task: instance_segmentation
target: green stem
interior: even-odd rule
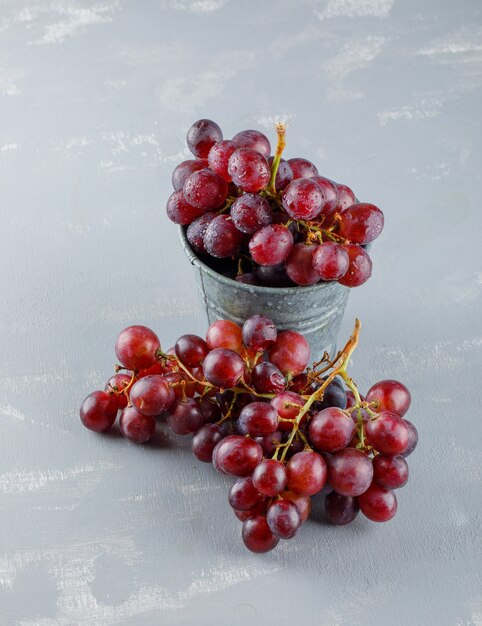
[[[283,151],[286,145],[285,135],[286,133],[286,126],[284,122],[279,122],[276,124],[277,140],[277,145],[276,150],[271,168],[271,175],[267,190],[271,195],[276,196],[276,188],[275,183],[276,177],[280,162]]]

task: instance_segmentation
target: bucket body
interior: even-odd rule
[[[350,289],[335,282],[321,282],[312,286],[279,288],[243,284],[222,275],[210,268],[199,259],[190,246],[181,227],[180,236],[184,250],[198,276],[198,284],[204,304],[209,324],[219,319],[229,319],[241,325],[250,316],[256,314],[266,315],[273,321],[279,330],[294,330],[304,335],[310,345],[312,361],[320,359],[326,351],[332,356],[336,353],[338,336]]]

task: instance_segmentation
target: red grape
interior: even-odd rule
[[[128,399],[125,393],[121,393],[130,383],[131,379],[131,375],[125,374],[123,373],[119,373],[112,376],[107,382],[105,386],[104,390],[112,395],[116,400],[118,408],[122,409],[126,407],[128,402]]]
[[[307,244],[303,242],[295,244],[289,256],[286,261],[286,271],[291,280],[299,285],[306,286],[312,285],[316,283],[320,280],[320,276],[313,267],[313,253],[318,246],[315,244]]]
[[[198,460],[208,463],[212,462],[212,454],[215,447],[218,442],[223,439],[224,436],[221,431],[220,427],[216,424],[205,424],[199,428],[194,435],[192,441],[192,451]]]
[[[320,214],[323,207],[323,196],[320,188],[313,180],[305,178],[300,178],[292,181],[283,192],[282,197],[282,203],[285,210],[293,219],[304,220],[313,220]]]
[[[269,503],[269,499],[264,498],[258,505],[251,509],[244,511],[240,511],[233,509],[234,514],[239,520],[243,522],[258,515],[265,514]]]
[[[310,439],[313,444],[318,450],[326,452],[334,452],[345,448],[350,442],[355,432],[355,425],[352,419],[345,414],[342,410],[336,407],[326,408],[314,415],[309,426],[309,433]]]
[[[122,411],[119,422],[120,431],[124,437],[135,443],[142,444],[151,440],[155,433],[156,427],[156,422],[154,416],[145,415],[139,412],[134,407],[127,407]]]
[[[195,399],[189,398],[185,400],[177,399],[168,412],[167,419],[167,423],[174,432],[179,435],[186,435],[196,432],[204,423],[204,417]]]
[[[216,348],[228,348],[240,353],[242,349],[242,328],[235,323],[229,320],[219,320],[212,323],[209,327],[206,334],[206,343],[210,351]]]
[[[317,246],[313,254],[312,261],[313,268],[321,279],[325,281],[331,281],[338,280],[345,275],[349,267],[349,256],[347,251],[344,246],[331,241],[327,241]]]
[[[349,287],[354,287],[359,286],[364,283],[370,278],[372,269],[372,262],[367,252],[357,244],[344,244],[343,247],[349,255],[349,264],[348,269],[344,275],[338,279],[338,282],[343,285]]]
[[[268,362],[261,362],[256,365],[252,371],[251,376],[251,381],[254,388],[258,393],[278,393],[284,390],[286,385],[285,378],[280,370],[274,365]]]
[[[202,119],[195,122],[188,131],[187,136],[187,144],[190,151],[196,156],[202,158],[206,158],[207,157],[212,146],[223,139],[222,129],[214,121],[207,119]]]
[[[181,398],[185,396],[192,397],[196,394],[196,383],[185,374],[179,371],[175,371],[163,375],[164,380],[167,382],[177,398]]]
[[[228,498],[229,505],[234,509],[238,511],[246,511],[254,509],[265,501],[265,497],[255,488],[251,477],[243,477],[236,480],[229,491]]]
[[[330,460],[328,465],[329,481],[333,488],[338,494],[346,496],[358,496],[368,489],[372,481],[373,475],[373,466],[370,458],[362,452],[354,448],[346,448],[339,452],[335,453]]]
[[[160,375],[149,375],[135,382],[130,391],[130,400],[137,410],[144,415],[153,416],[158,416],[170,407],[173,403],[175,399],[175,394],[164,377]]]
[[[243,432],[248,434],[253,437],[269,435],[276,431],[278,423],[278,412],[272,405],[265,402],[252,402],[245,406],[242,410],[239,417],[239,424]]]
[[[339,494],[334,491],[326,496],[325,501],[325,513],[328,520],[332,523],[338,525],[344,525],[352,522],[358,514],[359,510],[358,501],[356,497],[344,496]]]
[[[240,148],[233,153],[229,159],[228,172],[235,184],[244,191],[249,192],[256,192],[266,187],[270,179],[270,169],[266,158],[258,152],[249,148]]]
[[[384,217],[382,211],[372,204],[366,203],[357,203],[350,206],[341,213],[339,229],[340,235],[354,243],[362,244],[367,244],[376,239],[382,231],[384,224]]]
[[[84,426],[90,430],[97,432],[105,432],[114,424],[117,415],[118,407],[116,398],[112,395],[104,391],[94,391],[86,397],[81,406],[80,411],[80,418]]]
[[[248,148],[256,151],[261,154],[266,158],[270,156],[271,148],[270,143],[267,137],[259,131],[255,130],[246,130],[238,132],[234,137],[232,141],[241,148]]]
[[[211,170],[228,182],[231,182],[231,177],[228,172],[228,164],[230,156],[238,149],[238,145],[229,140],[223,140],[213,145],[209,151],[208,160]]]
[[[185,181],[188,176],[192,173],[199,170],[207,167],[208,163],[203,159],[198,160],[186,160],[180,163],[174,170],[172,176],[172,184],[175,191],[182,190]]]
[[[172,193],[168,200],[166,209],[169,219],[175,223],[181,225],[185,225],[189,224],[204,213],[206,209],[192,206],[186,200],[181,189]]]
[[[117,357],[122,365],[131,370],[139,370],[148,368],[154,365],[157,360],[156,352],[160,347],[160,341],[156,334],[151,330],[144,326],[137,325],[125,328],[118,336],[115,346],[115,352]]]
[[[282,432],[278,430],[270,434],[263,437],[255,437],[255,439],[261,446],[266,457],[272,456],[281,442],[282,440]]]
[[[210,209],[216,209],[221,207],[225,202],[228,192],[228,187],[226,181],[209,169],[205,168],[189,175],[185,181],[182,191],[185,199],[191,206],[199,208],[204,212]]]
[[[377,484],[392,489],[399,488],[403,486],[407,483],[409,474],[408,464],[403,457],[399,455],[393,456],[387,456],[379,454],[373,458],[374,475],[374,479]]]
[[[235,226],[229,215],[220,215],[211,220],[207,227],[204,236],[204,245],[207,252],[212,256],[219,258],[223,258],[235,255],[238,252],[243,240],[243,235]]]
[[[244,362],[238,353],[233,350],[225,348],[216,348],[208,353],[203,362],[203,370],[206,380],[212,384],[222,388],[228,388],[235,387],[244,374]]]
[[[252,474],[257,465],[261,462],[263,455],[263,451],[260,445],[251,438],[238,435],[229,435],[220,441],[214,449],[212,458],[213,463],[217,470],[223,473],[236,476],[248,476]]]
[[[254,471],[252,479],[254,487],[257,491],[265,496],[273,497],[281,493],[285,488],[287,484],[287,473],[285,465],[280,461],[273,459],[266,459],[259,464]]]
[[[368,421],[365,426],[366,435],[369,444],[379,452],[390,455],[394,455],[403,453],[409,442],[409,430],[405,421],[396,414],[385,411],[379,413],[377,418]]]
[[[270,529],[264,515],[257,515],[247,519],[243,524],[242,531],[242,538],[245,545],[250,551],[257,553],[262,553],[267,552],[275,548],[279,541],[279,538],[274,535]]]
[[[355,196],[353,192],[350,188],[345,185],[341,184],[336,184],[338,195],[338,200],[337,211],[340,212],[347,208],[356,202]]]
[[[388,411],[402,417],[407,413],[411,403],[411,396],[409,391],[405,385],[395,380],[382,380],[371,387],[367,394],[366,399],[369,402],[377,402],[376,411]]]
[[[293,179],[310,178],[318,175],[318,171],[316,167],[313,163],[306,159],[302,158],[292,158],[287,161],[293,171]]]
[[[245,345],[249,348],[256,351],[264,350],[277,339],[277,332],[276,327],[272,321],[265,316],[259,315],[254,315],[246,320],[242,328],[242,338]]]
[[[175,344],[175,352],[180,361],[188,368],[196,367],[202,363],[209,350],[209,349],[205,341],[199,336],[191,334],[187,334],[180,337]]]
[[[412,423],[407,420],[404,420],[409,430],[409,440],[406,448],[402,454],[403,457],[407,457],[413,452],[417,445],[418,441],[418,433],[416,427]]]
[[[308,364],[310,356],[310,348],[306,339],[299,333],[290,330],[286,330],[278,334],[276,341],[268,347],[269,360],[274,364],[286,375],[289,371],[293,376],[302,373]]]
[[[272,398],[271,403],[276,409],[278,411],[279,417],[285,420],[294,420],[298,416],[301,407],[305,404],[305,400],[297,393],[290,391],[285,391],[280,393],[279,393]],[[288,422],[279,421],[278,428],[283,431],[287,430],[291,431],[293,425]]]
[[[275,179],[275,188],[277,192],[284,190],[289,183],[293,180],[293,172],[288,162],[281,158],[280,160],[278,168]],[[274,158],[274,157],[269,157],[268,163],[271,170]]]
[[[207,212],[197,218],[191,223],[189,225],[186,232],[186,237],[189,243],[195,252],[203,254],[207,252],[204,242],[204,238],[206,230],[211,221],[218,216],[213,212]]]
[[[260,195],[252,193],[246,193],[235,200],[231,207],[230,214],[233,222],[237,229],[246,234],[253,234],[263,227],[272,222],[272,212],[268,201]]]
[[[311,496],[319,492],[325,484],[327,477],[327,468],[325,460],[317,453],[310,451],[302,451],[293,455],[288,462],[287,466],[288,488],[292,491],[301,495]]]
[[[322,194],[323,200],[322,216],[324,225],[329,224],[334,213],[338,205],[338,192],[335,184],[327,178],[318,175],[311,177],[311,180],[315,181],[320,188]]]
[[[373,483],[358,499],[359,505],[362,512],[366,517],[372,521],[379,522],[386,522],[393,518],[397,510],[397,499],[395,494],[391,490]]]
[[[284,539],[288,539],[294,537],[301,524],[301,516],[299,510],[293,502],[281,499],[272,503],[268,509],[266,517],[269,527],[275,536]]]

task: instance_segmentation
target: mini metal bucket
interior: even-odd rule
[[[291,329],[303,334],[310,344],[312,361],[321,358],[326,350],[332,357],[336,352],[338,335],[350,289],[335,282],[321,282],[312,286],[279,288],[243,284],[222,275],[210,268],[199,259],[190,246],[181,227],[179,227],[180,237],[185,253],[198,274],[199,279],[198,283],[203,300],[209,324],[219,319],[229,319],[241,325],[250,315],[263,314],[270,318],[280,330]]]

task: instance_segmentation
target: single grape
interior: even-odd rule
[[[207,252],[212,256],[219,258],[223,258],[232,256],[238,253],[243,240],[243,235],[235,226],[231,219],[228,215],[219,215],[212,220],[208,225],[204,235],[204,245]]]
[[[200,158],[204,158],[208,157],[209,152],[213,145],[223,139],[222,131],[218,124],[211,120],[207,119],[202,119],[195,122],[188,131],[187,136],[187,144],[190,151],[196,156]]]
[[[320,188],[313,180],[305,178],[300,178],[292,181],[283,192],[282,197],[282,203],[285,210],[293,219],[300,220],[313,220],[318,217],[321,212],[323,205],[323,196]]]
[[[301,408],[305,404],[305,400],[297,393],[290,391],[284,391],[274,396],[271,401],[272,406],[277,410],[279,417],[285,420],[293,420],[297,418]],[[284,421],[280,421],[278,425],[279,430],[284,431],[292,431],[292,423]]]
[[[223,473],[236,476],[248,476],[252,474],[257,465],[261,462],[263,455],[263,451],[260,445],[249,437],[245,437],[238,435],[229,435],[220,441],[214,449],[212,458],[213,463],[217,470]]]
[[[265,457],[271,457],[274,453],[282,440],[282,432],[278,430],[273,433],[262,437],[256,437],[254,438],[261,446],[263,450]]]
[[[409,475],[408,465],[404,458],[400,455],[390,456],[379,454],[373,458],[374,476],[374,481],[378,484],[387,488],[394,489],[402,487],[407,483]]]
[[[275,536],[284,539],[288,539],[294,537],[301,525],[301,516],[299,510],[293,502],[281,499],[272,503],[268,509],[266,517],[269,527]]]
[[[228,388],[235,387],[244,374],[244,362],[240,355],[233,350],[224,348],[216,348],[208,353],[203,362],[203,370],[206,380],[212,384],[222,388]]]
[[[327,468],[325,460],[317,453],[310,451],[302,451],[293,455],[287,463],[288,489],[301,495],[311,496],[319,492],[325,484],[327,477]]]
[[[332,381],[326,388],[324,391],[322,400],[315,402],[312,406],[317,410],[321,410],[330,407],[337,407],[341,409],[345,409],[347,405],[347,398],[343,384],[339,378],[335,377]]]
[[[306,372],[297,375],[292,378],[289,384],[289,390],[298,393],[303,394],[311,390],[311,384],[309,380]]]
[[[201,397],[197,397],[196,400],[203,415],[204,421],[206,423],[212,423],[216,422],[221,419],[221,412],[220,408],[216,402],[212,399],[206,396]]]
[[[331,224],[331,220],[338,206],[338,192],[335,184],[327,178],[318,175],[312,177],[311,180],[315,181],[320,188],[323,199],[323,205],[321,214],[324,226],[328,226]]]
[[[402,454],[403,457],[407,457],[413,452],[417,445],[418,441],[418,433],[416,427],[412,423],[407,420],[404,420],[408,428],[409,432],[409,438],[408,443],[406,448]]]
[[[328,479],[335,492],[341,495],[355,497],[367,490],[371,483],[373,478],[373,466],[370,458],[362,452],[354,448],[345,448],[332,456],[328,464]]]
[[[298,494],[291,491],[285,491],[281,494],[283,499],[289,500],[295,504],[299,511],[301,516],[301,522],[304,523],[308,519],[311,508],[311,497]]]
[[[384,224],[384,216],[382,211],[373,204],[365,203],[355,203],[343,211],[340,216],[339,231],[341,236],[354,243],[357,243],[362,245],[367,244],[376,239],[382,231]]]
[[[254,488],[260,493],[266,496],[273,497],[281,493],[285,488],[287,484],[287,475],[286,466],[280,461],[273,459],[266,459],[259,464],[254,471],[252,479]]]
[[[167,203],[166,210],[169,219],[175,223],[181,225],[187,225],[195,220],[205,212],[205,209],[192,206],[186,200],[181,189],[173,192],[169,198]]]
[[[245,345],[252,350],[258,351],[266,349],[271,344],[276,341],[277,335],[276,327],[272,320],[262,315],[254,315],[246,320],[242,328],[242,338]]]
[[[396,414],[385,411],[379,413],[377,418],[368,421],[365,426],[366,436],[369,444],[379,452],[389,455],[393,455],[402,454],[408,446],[409,440],[409,430],[405,421]]]
[[[253,388],[259,393],[278,393],[284,390],[286,385],[286,381],[281,371],[274,364],[267,362],[259,362],[253,369],[251,375],[251,380]]]
[[[186,160],[180,163],[174,170],[172,176],[172,184],[175,191],[182,190],[185,181],[188,176],[192,173],[199,170],[207,167],[209,165],[205,159],[200,159],[198,160]]]
[[[255,508],[265,501],[265,497],[255,488],[251,477],[243,477],[236,480],[236,481],[232,486],[228,494],[228,501],[230,506],[237,511],[247,511]]]
[[[256,192],[266,187],[270,179],[270,169],[266,158],[258,152],[249,148],[240,148],[233,153],[229,159],[228,172],[235,184],[241,189],[246,192]]]
[[[132,387],[130,391],[130,399],[135,408],[144,415],[151,416],[158,416],[169,408],[173,403],[175,399],[175,394],[164,377],[160,375],[150,375],[138,380]]]
[[[231,182],[231,177],[228,172],[228,165],[229,159],[234,152],[238,149],[238,145],[229,140],[223,140],[213,145],[209,151],[208,160],[210,169],[226,181]]]
[[[249,550],[255,553],[262,553],[267,552],[275,548],[279,541],[279,538],[274,535],[270,529],[264,515],[256,515],[245,520],[242,529],[242,538],[245,545]]]
[[[255,268],[255,275],[259,283],[264,286],[277,288],[284,287],[291,287],[296,285],[287,275],[285,262],[273,266],[260,265]]]
[[[319,278],[325,281],[333,281],[338,280],[345,275],[349,268],[350,259],[348,252],[345,247],[335,242],[327,241],[317,246],[313,253],[312,260],[313,267]]]
[[[209,224],[217,215],[213,212],[207,212],[197,218],[191,223],[189,225],[186,232],[186,237],[193,250],[198,253],[203,254],[207,253],[204,241],[205,233]]]
[[[167,415],[167,423],[174,432],[179,435],[185,435],[194,433],[204,425],[204,418],[198,404],[195,399],[187,398],[186,400],[178,399],[170,408]]]
[[[302,373],[308,364],[310,357],[310,348],[306,339],[299,333],[290,330],[286,330],[278,334],[276,341],[268,347],[269,360],[281,370],[286,375],[289,371],[293,376]]]
[[[242,328],[237,324],[229,320],[219,320],[212,323],[209,327],[206,334],[206,341],[209,351],[218,348],[228,348],[240,353],[242,349]]]
[[[310,439],[313,444],[318,450],[328,452],[334,452],[345,448],[350,442],[355,432],[355,425],[352,419],[345,414],[342,410],[336,407],[326,408],[313,416],[309,426],[309,433]]]
[[[343,247],[348,254],[349,260],[349,264],[348,269],[344,275],[338,279],[338,282],[343,285],[349,287],[354,287],[359,286],[364,283],[370,278],[372,270],[372,262],[367,252],[357,244],[343,244]]]
[[[118,409],[122,409],[126,407],[128,402],[127,394],[121,392],[131,383],[131,375],[126,374],[122,373],[119,373],[112,376],[107,382],[104,388],[104,390],[114,397],[117,403]]]
[[[255,401],[245,406],[242,410],[239,417],[239,424],[242,431],[253,437],[269,435],[276,431],[278,424],[278,412],[270,403]]]
[[[132,407],[127,407],[122,411],[119,422],[119,427],[123,436],[135,443],[142,444],[151,440],[155,433],[156,427],[156,422],[154,416],[145,415],[141,413],[131,406]]]
[[[268,201],[263,197],[257,194],[251,193],[246,193],[235,200],[232,205],[230,211],[231,218],[237,229],[246,234],[254,234],[264,226],[269,225],[272,221],[272,212]]]
[[[355,194],[350,188],[345,185],[341,184],[336,184],[338,195],[338,200],[337,211],[341,212],[356,202]]]
[[[293,180],[293,172],[288,162],[281,158],[276,175],[275,180],[275,188],[277,192],[284,190],[289,183]],[[269,157],[268,162],[271,171],[274,157]]]
[[[292,158],[287,161],[293,171],[293,179],[311,178],[318,175],[318,171],[316,167],[313,163],[306,159],[302,158]]]
[[[97,432],[105,432],[114,424],[117,414],[118,408],[118,404],[115,397],[104,391],[94,391],[85,398],[80,408],[80,418],[84,426],[90,430]]]
[[[191,334],[187,334],[180,337],[175,344],[175,352],[180,361],[188,368],[195,367],[201,364],[209,351],[209,349],[205,341],[199,336]]]
[[[359,510],[358,501],[356,497],[344,496],[339,494],[334,491],[326,496],[325,501],[325,515],[330,522],[337,525],[344,525],[352,522],[357,517]]]
[[[205,168],[189,175],[185,181],[182,191],[185,199],[191,206],[196,207],[204,212],[213,209],[218,209],[223,205],[227,197],[228,191],[228,187],[226,181],[209,169]]]
[[[313,252],[319,247],[315,244],[296,243],[286,261],[286,272],[292,281],[299,285],[306,286],[312,285],[320,281],[320,276],[315,270],[313,266]]]
[[[376,411],[388,411],[402,417],[407,413],[411,403],[411,396],[409,391],[406,386],[399,382],[394,380],[382,380],[371,387],[367,394],[366,399],[369,402],[376,402]]]
[[[271,152],[271,147],[268,139],[262,132],[255,130],[244,130],[235,135],[232,140],[235,144],[241,148],[249,148],[261,154],[266,158],[268,158]]]
[[[131,370],[135,371],[147,368],[153,366],[157,360],[156,352],[160,347],[160,341],[156,334],[151,330],[144,326],[137,325],[125,328],[119,335],[116,341],[115,348],[115,352],[118,359],[123,366]]]
[[[217,443],[222,440],[224,436],[221,431],[220,427],[216,424],[205,424],[198,429],[194,435],[192,441],[192,451],[198,460],[208,463],[212,462],[212,453]]]
[[[397,498],[393,491],[374,483],[358,499],[359,505],[362,512],[366,517],[372,521],[379,522],[386,522],[393,518],[397,510]]]

